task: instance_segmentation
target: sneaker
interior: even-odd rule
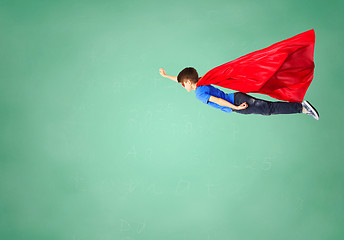
[[[319,120],[319,115],[317,111],[309,102],[304,100],[302,103],[302,106],[306,108],[305,109],[309,112],[307,113],[306,114],[311,116],[315,118],[317,120]]]

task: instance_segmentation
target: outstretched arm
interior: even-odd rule
[[[170,79],[176,82],[178,82],[177,77],[178,76],[171,76],[166,74],[164,69],[160,68],[159,71],[162,76]]]
[[[241,104],[240,106],[237,106],[221,98],[218,98],[214,96],[210,96],[209,101],[216,103],[219,105],[223,106],[228,107],[234,110],[241,110],[247,108],[248,106],[246,102]]]
[[[164,77],[168,78],[176,82],[178,82],[177,77],[178,76],[174,76],[166,75]]]
[[[159,71],[162,76],[170,79],[176,82],[178,82],[177,77],[178,76],[171,76],[166,74],[164,69],[160,68]]]

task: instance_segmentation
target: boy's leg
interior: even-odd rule
[[[240,92],[236,92],[235,94],[234,92],[234,102],[237,106],[245,102],[249,105],[248,106],[247,108],[242,110],[232,110],[235,112],[243,114],[257,114],[266,115],[283,114],[302,113],[302,105],[301,103],[293,102],[284,102],[280,101],[274,102],[264,100],[253,97],[245,93]]]

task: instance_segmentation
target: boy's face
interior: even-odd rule
[[[191,90],[195,90],[193,88],[193,83],[189,80],[187,79],[184,83],[185,90],[186,89],[189,93]]]

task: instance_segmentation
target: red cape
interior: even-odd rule
[[[226,88],[246,93],[256,93],[265,94],[277,99],[292,102],[302,102],[305,94],[313,78],[314,64],[313,60],[315,40],[315,36],[314,29],[312,29],[294,36],[288,39],[278,42],[268,47],[253,52],[216,67],[209,71],[202,77],[198,81],[197,86],[214,84]]]

